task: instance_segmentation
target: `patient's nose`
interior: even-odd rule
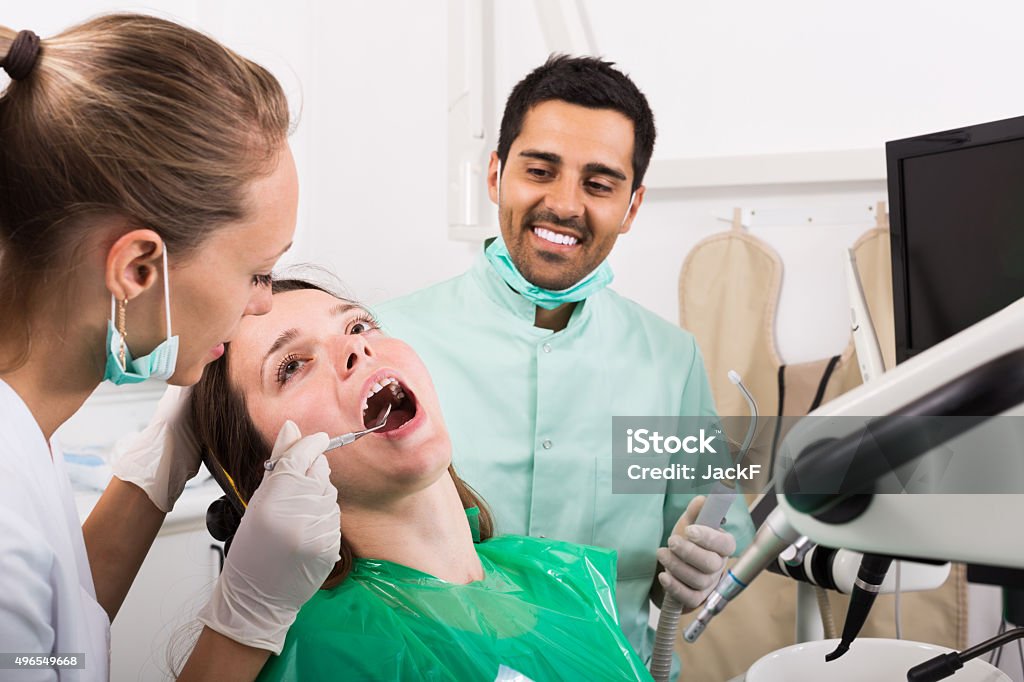
[[[364,336],[355,334],[345,336],[337,369],[338,374],[343,378],[347,378],[358,367],[360,363],[373,356],[373,351]]]

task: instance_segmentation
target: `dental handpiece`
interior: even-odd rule
[[[388,404],[378,419],[378,423],[374,426],[363,430],[344,434],[331,438],[325,452],[350,444],[362,437],[383,428],[386,424],[392,408],[392,404]],[[264,462],[264,467],[266,471],[273,471],[278,460],[268,460]]]
[[[679,622],[682,612],[682,604],[667,592],[663,599],[649,668],[655,682],[667,682],[671,673],[672,657]],[[719,529],[723,526],[728,512],[737,493],[735,489],[725,485],[722,480],[716,480],[706,498],[703,506],[694,524]],[[731,370],[727,373],[729,380],[738,387],[747,402],[751,415],[749,426],[737,459],[737,465],[746,457],[756,430],[758,415],[756,403],[737,372]]]
[[[732,568],[727,571],[712,594],[708,598],[702,611],[684,633],[684,639],[689,642],[695,642],[711,621],[716,616],[760,574],[784,550],[799,537],[799,533],[791,526],[780,508],[776,508],[768,517],[758,530],[751,544]]]
[[[694,622],[684,632],[684,640],[691,643],[696,641],[710,622],[712,618],[723,610],[729,601],[745,589],[746,585],[798,537],[798,533],[790,527],[784,516],[776,510],[765,522],[758,531],[751,545],[741,556],[735,565],[724,574],[718,585],[706,601],[704,607]],[[756,406],[752,397],[735,372],[729,371],[729,379],[740,389],[750,406],[754,417],[749,428],[741,451],[745,455],[753,438],[757,415]]]

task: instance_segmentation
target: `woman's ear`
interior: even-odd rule
[[[107,253],[105,272],[105,282],[107,288],[117,300],[133,299],[155,283],[164,249],[163,239],[154,231],[149,229],[136,229],[128,232],[116,240]]]

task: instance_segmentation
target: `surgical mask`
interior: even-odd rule
[[[581,301],[607,287],[614,280],[614,274],[606,259],[592,272],[574,285],[566,289],[555,291],[536,286],[524,277],[518,270],[502,237],[498,236],[485,250],[485,255],[492,266],[507,284],[536,306],[549,310],[556,308],[563,304]],[[496,190],[497,202],[500,210],[501,163],[499,159],[497,167],[497,185]],[[620,226],[624,225],[632,207],[635,197],[635,191],[631,196],[630,201]]]
[[[571,287],[558,291],[548,290],[533,284],[523,277],[514,264],[503,238],[499,236],[485,249],[485,255],[492,266],[507,284],[536,306],[549,310],[556,308],[566,303],[581,301],[598,292],[609,285],[614,277],[611,267],[606,260],[587,276]]]
[[[167,256],[167,251],[164,247],[163,255],[164,291],[167,338],[148,354],[138,358],[133,358],[121,334],[115,327],[115,296],[111,296],[111,317],[108,323],[106,350],[106,364],[104,380],[108,380],[117,385],[138,383],[150,379],[166,380],[173,375],[178,354],[179,338],[171,335],[171,322],[169,300],[169,286]],[[122,348],[124,356],[123,364],[121,358]]]

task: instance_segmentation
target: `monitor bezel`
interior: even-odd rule
[[[914,347],[910,336],[906,238],[903,191],[903,163],[908,159],[1009,141],[1024,139],[1024,116],[995,121],[886,142],[887,175],[894,311],[895,351],[897,365],[925,349]]]

